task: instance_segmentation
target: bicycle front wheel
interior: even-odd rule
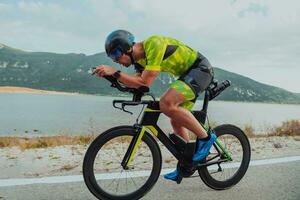
[[[156,142],[150,134],[146,132],[145,133],[139,145],[131,164],[128,169],[123,169],[121,163],[132,139],[136,133],[134,128],[129,126],[120,126],[107,131],[98,136],[90,145],[85,155],[83,166],[83,174],[85,182],[88,188],[97,198],[102,199],[122,200],[127,199],[139,199],[149,191],[150,191],[158,179],[161,169],[161,152]]]
[[[230,155],[231,159],[226,158],[226,156],[218,146],[219,145],[214,144],[210,151],[210,153],[206,159],[207,162],[216,161],[225,161],[218,164],[212,165],[207,167],[203,167],[198,170],[200,176],[203,182],[208,186],[213,189],[220,190],[226,189],[238,183],[242,178],[245,174],[248,168],[250,160],[251,153],[249,140],[241,129],[233,125],[226,124],[217,127],[213,129],[213,130],[217,136],[217,139],[220,144]]]

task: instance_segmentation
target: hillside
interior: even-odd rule
[[[103,53],[88,56],[84,54],[62,54],[42,52],[28,52],[16,49],[0,44],[0,86],[13,86],[34,88],[35,89],[94,94],[119,94],[119,92],[109,87],[109,83],[102,79],[90,75],[90,68],[100,64],[104,64],[117,66]],[[276,87],[260,83],[244,76],[217,68],[215,68],[215,78],[220,81],[228,79],[232,82],[232,86],[216,99],[222,100],[239,101],[267,102],[284,103],[300,103],[300,94],[296,94]],[[160,97],[168,86],[175,78],[166,74],[161,74],[150,90]],[[130,72],[131,69],[122,68],[123,71]]]

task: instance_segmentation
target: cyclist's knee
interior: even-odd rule
[[[160,108],[161,112],[167,115],[167,116],[171,116],[178,110],[178,106],[171,101],[166,100],[162,99],[160,102]]]
[[[166,113],[168,109],[169,105],[170,107],[170,102],[166,100],[163,98],[162,98],[159,103],[160,110],[162,113]]]
[[[170,88],[161,99],[160,102],[160,110],[165,114],[170,117],[171,116],[177,111],[179,106],[185,99],[182,94],[176,91],[175,89],[171,88]]]

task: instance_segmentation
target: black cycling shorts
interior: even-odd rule
[[[213,74],[213,69],[211,65],[207,59],[202,55],[198,52],[198,58],[195,62],[184,74],[179,77],[179,81],[180,80],[184,82],[191,87],[191,88],[194,92],[196,96],[200,93],[202,92],[209,86],[213,79],[214,73]]]

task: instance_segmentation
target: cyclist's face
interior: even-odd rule
[[[130,57],[128,55],[124,54],[121,54],[123,55],[119,57],[116,61],[118,63],[126,67],[130,66],[132,64],[131,61]]]

